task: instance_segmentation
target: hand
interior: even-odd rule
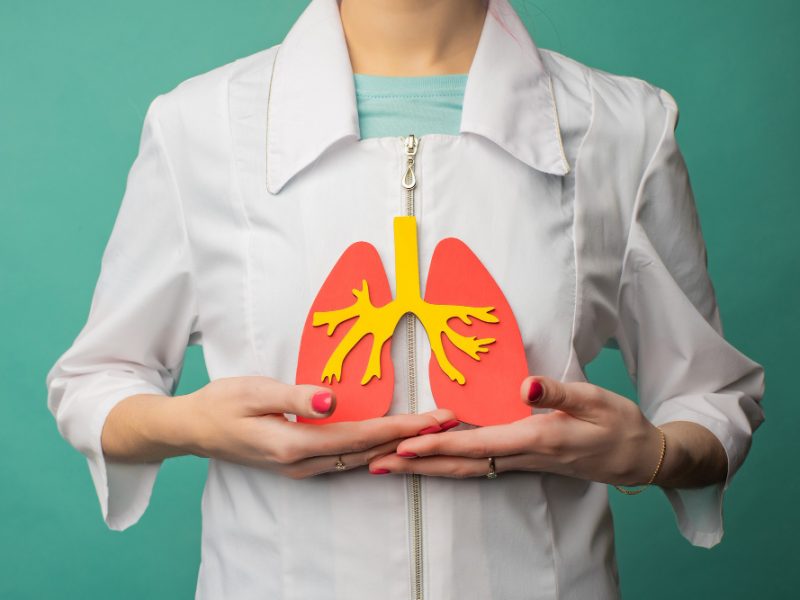
[[[394,451],[401,441],[427,428],[438,429],[440,422],[452,421],[454,414],[448,410],[436,410],[428,413],[395,415],[361,421],[330,423],[315,425],[290,421],[283,413],[312,417],[327,417],[335,408],[335,396],[329,388],[310,385],[290,385],[268,377],[246,376],[217,379],[195,392],[175,398],[176,422],[181,423],[182,439],[178,443],[190,453],[269,469],[296,479],[334,470],[338,455],[349,469],[365,465],[375,458]]]
[[[621,485],[636,485],[646,483],[657,465],[661,449],[661,438],[657,428],[648,421],[635,403],[622,396],[593,384],[582,382],[563,383],[544,376],[528,376],[520,386],[521,400],[532,406],[555,409],[551,412],[535,414],[512,423],[425,435],[402,441],[397,447],[396,452],[370,461],[371,472],[412,473],[450,477],[485,476],[488,471],[488,457],[495,457],[496,472],[516,470],[529,471],[546,471],[579,478]]]

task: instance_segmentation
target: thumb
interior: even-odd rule
[[[336,405],[336,398],[332,389],[321,386],[306,384],[292,385],[292,389],[288,396],[288,400],[285,412],[308,418],[322,418],[330,416],[335,409]]]
[[[580,384],[565,383],[546,376],[538,375],[526,377],[521,384],[521,392],[523,401],[528,405],[538,408],[550,408],[560,410],[581,418],[585,418],[591,413],[591,409],[587,402],[587,398],[581,394]]]

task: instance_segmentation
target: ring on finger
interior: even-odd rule
[[[488,458],[489,466],[489,471],[486,475],[487,478],[492,479],[496,478],[497,476],[495,461],[494,457],[490,457]]]
[[[337,462],[335,466],[335,467],[337,471],[342,471],[347,469],[346,465],[342,462],[342,458],[340,454],[337,458]]]

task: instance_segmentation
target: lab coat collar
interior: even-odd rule
[[[267,112],[267,188],[270,193],[278,193],[288,181],[335,143],[345,139],[358,140],[360,135],[353,74],[337,0],[311,0],[278,47],[273,66]],[[488,12],[468,75],[464,94],[460,132],[482,135],[530,167],[550,174],[565,175],[571,168],[564,154],[550,74],[545,68],[538,50],[522,21],[507,0],[489,0]]]

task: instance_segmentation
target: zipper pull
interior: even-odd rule
[[[414,171],[414,162],[418,144],[418,139],[414,134],[410,134],[405,139],[405,151],[407,163],[407,167],[402,180],[402,184],[405,189],[410,190],[416,186],[416,177]]]

